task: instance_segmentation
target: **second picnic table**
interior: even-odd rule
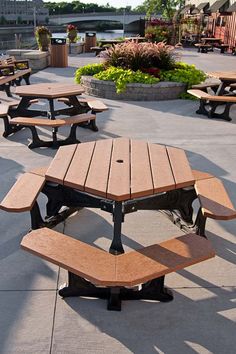
[[[14,124],[28,127],[32,130],[33,141],[30,147],[51,146],[57,147],[60,145],[64,145],[77,142],[75,132],[76,126],[80,124],[84,124],[92,130],[96,131],[98,130],[95,122],[95,116],[91,115],[82,115],[82,113],[86,113],[89,109],[86,103],[80,101],[77,96],[79,96],[86,91],[84,89],[81,85],[74,84],[48,83],[41,83],[28,86],[21,86],[16,88],[15,94],[21,97],[20,103],[16,107],[12,107],[9,112],[12,119],[10,124]],[[39,139],[35,126],[48,126],[52,128],[52,141],[46,142]],[[71,125],[72,127],[68,138],[62,141],[57,141],[57,128],[64,125]],[[30,103],[34,100],[47,100],[49,107],[46,109],[30,109]],[[55,109],[55,100],[59,100],[63,98],[67,100],[68,104],[66,108]],[[39,118],[31,119],[35,117],[43,117],[47,117],[49,121]],[[70,118],[58,119],[58,116],[68,116]],[[14,126],[13,129],[9,133],[14,132]]]

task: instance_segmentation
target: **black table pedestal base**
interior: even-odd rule
[[[83,296],[90,297],[94,297],[108,300],[107,309],[113,311],[121,311],[121,304],[122,300],[138,300],[143,299],[150,300],[154,300],[162,302],[168,302],[173,300],[173,296],[171,291],[164,286],[164,276],[152,280],[142,285],[140,290],[129,289],[124,287],[97,287],[88,281],[68,271],[69,278],[69,282],[68,286],[65,286],[59,290],[59,295],[64,298],[69,297]]]

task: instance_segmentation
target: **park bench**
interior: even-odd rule
[[[108,310],[121,310],[121,300],[117,302],[117,292],[119,287],[132,287],[161,277],[167,274],[214,257],[215,253],[209,241],[194,234],[188,234],[150,246],[124,254],[118,255],[113,255],[102,250],[47,228],[42,228],[31,232],[24,237],[21,243],[23,249],[57,265],[77,275],[90,281],[94,284],[105,287],[116,288],[116,297],[111,296],[108,302]],[[58,293],[63,296],[63,290]]]
[[[67,145],[67,144],[79,142],[76,138],[76,128],[82,123],[92,123],[97,117],[93,114],[81,114],[62,119],[48,120],[50,119],[40,118],[17,117],[10,120],[10,125],[14,125],[22,127],[26,127],[30,129],[32,134],[32,142],[27,146],[31,149],[38,147],[47,147],[45,146],[57,147],[61,145]],[[57,128],[64,126],[72,126],[68,137],[63,141],[57,141],[57,131],[55,130],[53,132],[53,141],[44,141],[40,139],[37,132],[36,127],[49,127],[53,129],[57,129]]]
[[[210,118],[214,118],[223,119],[227,121],[233,120],[229,117],[229,113],[231,105],[236,104],[236,96],[225,96],[211,95],[206,92],[202,90],[196,89],[191,89],[186,92],[200,99],[200,106],[198,110],[195,112],[198,114],[202,114],[206,115]],[[223,112],[224,113],[215,113],[216,108],[220,104],[225,104],[225,108]],[[206,106],[210,106],[207,110]]]

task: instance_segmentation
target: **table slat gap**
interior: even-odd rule
[[[186,155],[184,150],[178,148],[172,147],[167,147],[167,149],[169,157],[176,183],[176,189],[191,186],[193,186],[195,181]]]
[[[97,141],[93,156],[91,162],[86,181],[84,190],[89,193],[93,193],[98,196],[106,197],[107,183],[110,163],[110,159],[112,144],[112,139],[106,139]]]
[[[77,148],[74,155],[66,174],[64,181],[64,185],[65,185],[72,188],[78,189],[84,191],[84,188],[92,158],[94,151],[96,142],[87,142],[89,143],[85,143],[77,145]]]
[[[57,152],[54,158],[50,164],[48,169],[45,175],[46,180],[48,180],[54,182],[63,184],[64,183],[64,179],[68,170],[70,164],[75,152],[77,145],[69,145],[67,146],[61,147]]]
[[[150,163],[152,172],[154,193],[159,193],[169,191],[175,189],[176,185],[172,169],[166,147],[164,145],[152,144],[148,144],[149,153],[150,157]]]
[[[131,143],[131,162],[130,160],[131,168],[131,198],[135,198],[153,194],[153,186],[151,172],[151,168],[148,153],[147,143],[142,141],[132,140]]]
[[[113,148],[111,157],[110,170],[107,192],[107,198],[116,200],[117,201],[121,201],[125,200],[130,199],[130,144],[129,139],[125,138],[119,139],[113,139]]]

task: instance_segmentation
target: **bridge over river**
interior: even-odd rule
[[[88,22],[95,21],[106,21],[117,22],[126,25],[126,26],[139,21],[142,19],[145,19],[146,15],[144,14],[128,12],[118,13],[114,12],[102,12],[100,13],[80,13],[76,14],[54,15],[50,15],[49,20],[50,24],[64,25],[70,23]]]

